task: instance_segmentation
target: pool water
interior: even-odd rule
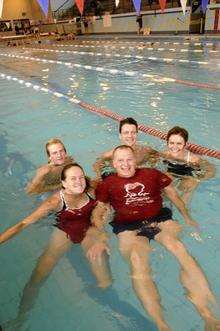
[[[40,45],[36,43],[25,47],[0,48],[0,115],[0,165],[1,179],[0,194],[1,216],[0,232],[16,223],[32,211],[41,202],[40,198],[27,197],[24,191],[25,184],[34,174],[37,167],[46,162],[43,146],[51,137],[59,137],[65,144],[69,153],[82,165],[90,176],[94,176],[91,166],[101,152],[109,149],[118,143],[118,124],[110,119],[93,114],[64,98],[41,90],[38,86],[105,108],[124,116],[132,116],[140,123],[165,131],[175,125],[186,127],[190,133],[190,141],[219,150],[220,96],[219,90],[212,88],[219,86],[220,60],[220,43],[217,39],[205,41],[212,42],[211,46],[204,43],[198,46],[191,42],[187,45],[183,45],[183,39],[177,46],[172,39],[163,39],[163,50],[158,50],[157,40],[151,39],[153,44],[142,49],[143,43],[125,40],[112,41],[95,43],[91,40],[87,42],[81,39],[63,46],[59,44],[55,46],[48,42]],[[112,235],[111,240],[112,251],[110,260],[113,274],[114,282],[111,288],[104,292],[97,289],[84,257],[79,247],[75,247],[61,259],[42,288],[35,304],[21,330],[74,330],[85,331],[93,329],[98,331],[141,330],[156,330],[155,325],[145,313],[132,290],[128,267],[122,259],[117,249],[117,241]],[[30,275],[52,232],[51,221],[49,217],[32,226],[1,247],[0,272],[0,325],[15,318],[22,290]],[[182,238],[188,249],[197,260],[205,272],[213,290],[220,301],[218,254],[220,250],[219,190],[220,186],[219,161],[215,159],[208,159],[215,164],[217,170],[216,177],[200,185],[194,195],[191,205],[191,214],[201,225],[200,242],[192,235],[193,229],[184,229]],[[184,296],[184,291],[179,282],[179,268],[175,260],[157,244],[153,243],[154,250],[151,257],[153,276],[158,286],[166,319],[174,331],[204,330],[203,322],[192,305]],[[164,141],[140,133],[140,141],[151,145],[158,149],[164,149]],[[197,87],[171,82],[166,78],[171,78],[198,83]],[[88,54],[68,53],[67,51],[92,52],[95,55]],[[211,88],[201,88],[199,83],[207,83]],[[65,52],[50,52],[42,49],[62,50]],[[163,58],[171,58],[176,60],[165,62]],[[45,60],[62,61],[60,63],[51,63]],[[103,67],[104,71],[96,71],[96,67]],[[155,76],[160,76],[161,80],[155,81]],[[154,77],[143,77],[143,73]],[[118,72],[108,73],[115,68]],[[87,68],[82,66],[92,66],[92,70]],[[36,59],[45,59],[44,63]],[[183,59],[190,62],[178,62]],[[126,72],[136,72],[130,75]],[[71,63],[66,66],[63,62]],[[81,64],[75,68],[74,64]],[[34,84],[29,86],[25,82]]]

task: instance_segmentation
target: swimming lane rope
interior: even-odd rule
[[[26,86],[28,88],[32,88],[37,91],[45,92],[53,95],[59,98],[65,99],[72,103],[77,104],[82,108],[90,112],[103,116],[110,118],[116,121],[121,121],[124,117],[107,109],[99,108],[94,105],[92,105],[76,98],[73,98],[67,95],[39,85],[36,85],[30,82],[25,81],[16,77],[13,77],[0,72],[0,78],[10,80]],[[204,155],[218,159],[220,159],[220,151],[212,149],[196,144],[188,142],[187,149],[197,154]],[[166,137],[166,133],[154,128],[146,126],[143,124],[139,124],[139,130],[145,133],[159,138],[165,141]]]
[[[177,83],[183,85],[200,88],[216,90],[220,90],[220,84],[204,83],[195,82],[184,80],[176,79],[168,77],[161,76],[153,74],[143,74],[136,71],[126,71],[115,69],[110,69],[103,67],[97,67],[89,65],[83,65],[79,63],[74,63],[62,61],[53,60],[49,59],[36,57],[21,55],[14,54],[0,53],[0,57],[1,56],[12,58],[16,58],[24,60],[28,60],[33,61],[45,63],[54,64],[64,65],[70,68],[83,68],[83,69],[95,71],[100,72],[104,72],[109,73],[113,75],[122,75],[120,74],[127,76],[138,76],[142,77],[146,79],[150,79],[156,83]]]
[[[136,50],[134,49],[141,51],[147,50],[148,51],[156,51],[160,52],[167,51],[173,52],[188,53],[186,52],[193,53],[219,53],[220,51],[216,50],[210,50],[196,49],[192,50],[194,49],[180,48],[182,49],[174,48],[167,48],[157,47],[159,48],[151,47],[147,47],[146,45],[136,46],[114,46],[102,44],[100,45],[94,45],[76,44],[51,44],[52,47],[61,47],[86,48],[90,49],[91,48],[95,49],[97,48],[117,50],[121,49],[122,50]]]
[[[116,113],[114,113],[106,109],[101,108],[97,108],[96,106],[80,101],[79,104],[80,106],[89,111],[95,113],[112,119],[118,121],[120,121],[125,118]],[[218,159],[220,159],[220,151],[213,149],[208,148],[201,145],[196,144],[188,142],[187,145],[187,149],[195,153],[200,155],[204,155]],[[140,131],[144,132],[145,133],[159,138],[163,140],[166,140],[166,133],[159,130],[155,128],[149,127],[142,124],[141,123],[138,127]]]

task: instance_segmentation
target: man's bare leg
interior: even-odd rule
[[[216,305],[216,301],[214,296],[210,288],[207,280],[203,272],[196,261],[194,259],[187,251],[185,247],[182,242],[178,238],[178,233],[180,232],[181,228],[176,222],[172,221],[167,221],[159,225],[162,231],[155,236],[155,240],[161,244],[175,256],[179,262],[181,267],[180,274],[180,278],[182,285],[186,288],[187,292],[187,296],[189,300],[193,303],[201,316],[205,322],[205,331],[214,331],[220,330],[220,321],[215,318],[211,309],[210,310],[210,305]]]
[[[159,331],[167,331],[171,330],[166,323],[163,316],[162,308],[160,302],[160,297],[156,287],[151,277],[151,270],[149,264],[149,254],[151,250],[148,239],[143,237],[137,236],[135,231],[125,231],[118,234],[119,241],[119,247],[122,255],[130,265],[132,284],[135,292],[138,298],[142,304],[146,312],[153,318],[157,325]]]

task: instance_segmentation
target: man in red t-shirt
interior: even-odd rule
[[[110,223],[119,240],[119,247],[122,255],[129,263],[131,270],[131,276],[133,287],[144,308],[152,317],[155,321],[159,330],[167,331],[170,330],[164,319],[159,296],[157,289],[150,275],[149,256],[151,249],[149,243],[149,239],[154,239],[170,251],[178,260],[181,266],[181,278],[182,284],[188,291],[188,296],[195,305],[198,311],[203,318],[207,328],[211,330],[211,327],[218,325],[219,321],[214,318],[209,307],[210,302],[214,302],[215,299],[210,289],[207,281],[202,271],[196,262],[189,254],[183,244],[178,238],[178,234],[181,229],[180,225],[176,222],[172,220],[172,214],[170,208],[163,208],[161,193],[165,193],[172,202],[178,209],[182,215],[186,224],[195,226],[198,224],[191,219],[185,207],[184,203],[180,198],[171,183],[171,179],[156,169],[136,169],[136,162],[134,152],[132,148],[126,145],[123,145],[116,148],[113,153],[113,163],[116,173],[108,176],[99,184],[96,191],[98,203],[93,212],[92,219],[92,224],[102,232],[104,226],[103,211],[108,204],[115,210],[114,220]],[[103,252],[109,250],[105,239],[101,242],[97,242],[89,251],[87,255],[91,259],[95,259],[100,258]]]

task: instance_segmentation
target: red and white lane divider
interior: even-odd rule
[[[176,79],[153,74],[143,74],[137,71],[124,71],[116,69],[109,69],[102,67],[97,67],[89,65],[84,65],[76,63],[67,62],[47,59],[43,58],[26,56],[21,55],[4,53],[0,53],[0,57],[1,56],[12,58],[16,58],[24,60],[29,60],[43,63],[64,65],[70,68],[81,68],[85,69],[100,72],[104,72],[113,75],[123,75],[133,77],[135,76],[150,80],[156,83],[164,84],[165,83],[175,83],[191,87],[206,89],[215,90],[220,90],[220,84],[204,83],[194,82],[192,81]]]
[[[62,98],[70,102],[78,105],[82,108],[90,112],[103,116],[110,118],[116,121],[121,121],[124,117],[107,109],[99,108],[95,106],[80,100],[76,98],[72,98],[65,94],[37,85],[30,82],[26,82],[25,80],[19,79],[3,73],[0,73],[0,78],[16,82],[27,87],[27,88],[31,88],[37,91],[45,92],[54,95],[55,97]],[[212,149],[196,144],[188,142],[187,149],[197,154],[204,155],[218,159],[220,159],[220,151]],[[166,133],[159,130],[155,128],[150,127],[140,124],[139,126],[139,130],[145,133],[159,138],[165,140],[166,138]]]
[[[29,48],[21,48],[24,49],[28,49],[32,51],[34,50],[42,52],[42,51],[47,52],[57,53],[76,54],[89,56],[93,56],[100,57],[100,56],[105,57],[113,57],[130,59],[147,60],[163,62],[170,63],[187,63],[201,65],[216,65],[220,67],[220,63],[214,63],[207,61],[198,61],[183,59],[165,58],[151,57],[139,55],[125,54],[115,53],[88,52],[80,51],[62,50],[42,48],[33,48],[27,47]]]
[[[189,53],[187,52],[194,53],[220,53],[220,51],[216,50],[212,50],[194,49],[194,50],[186,48],[176,49],[178,48],[171,48],[157,47],[159,48],[151,47],[147,47],[146,45],[136,46],[113,46],[102,44],[104,45],[88,45],[82,44],[84,45],[78,44],[52,44],[49,46],[56,47],[65,47],[84,48],[105,48],[115,50],[119,49],[124,50],[138,50],[145,51],[143,50],[154,51],[167,51],[174,52]]]

